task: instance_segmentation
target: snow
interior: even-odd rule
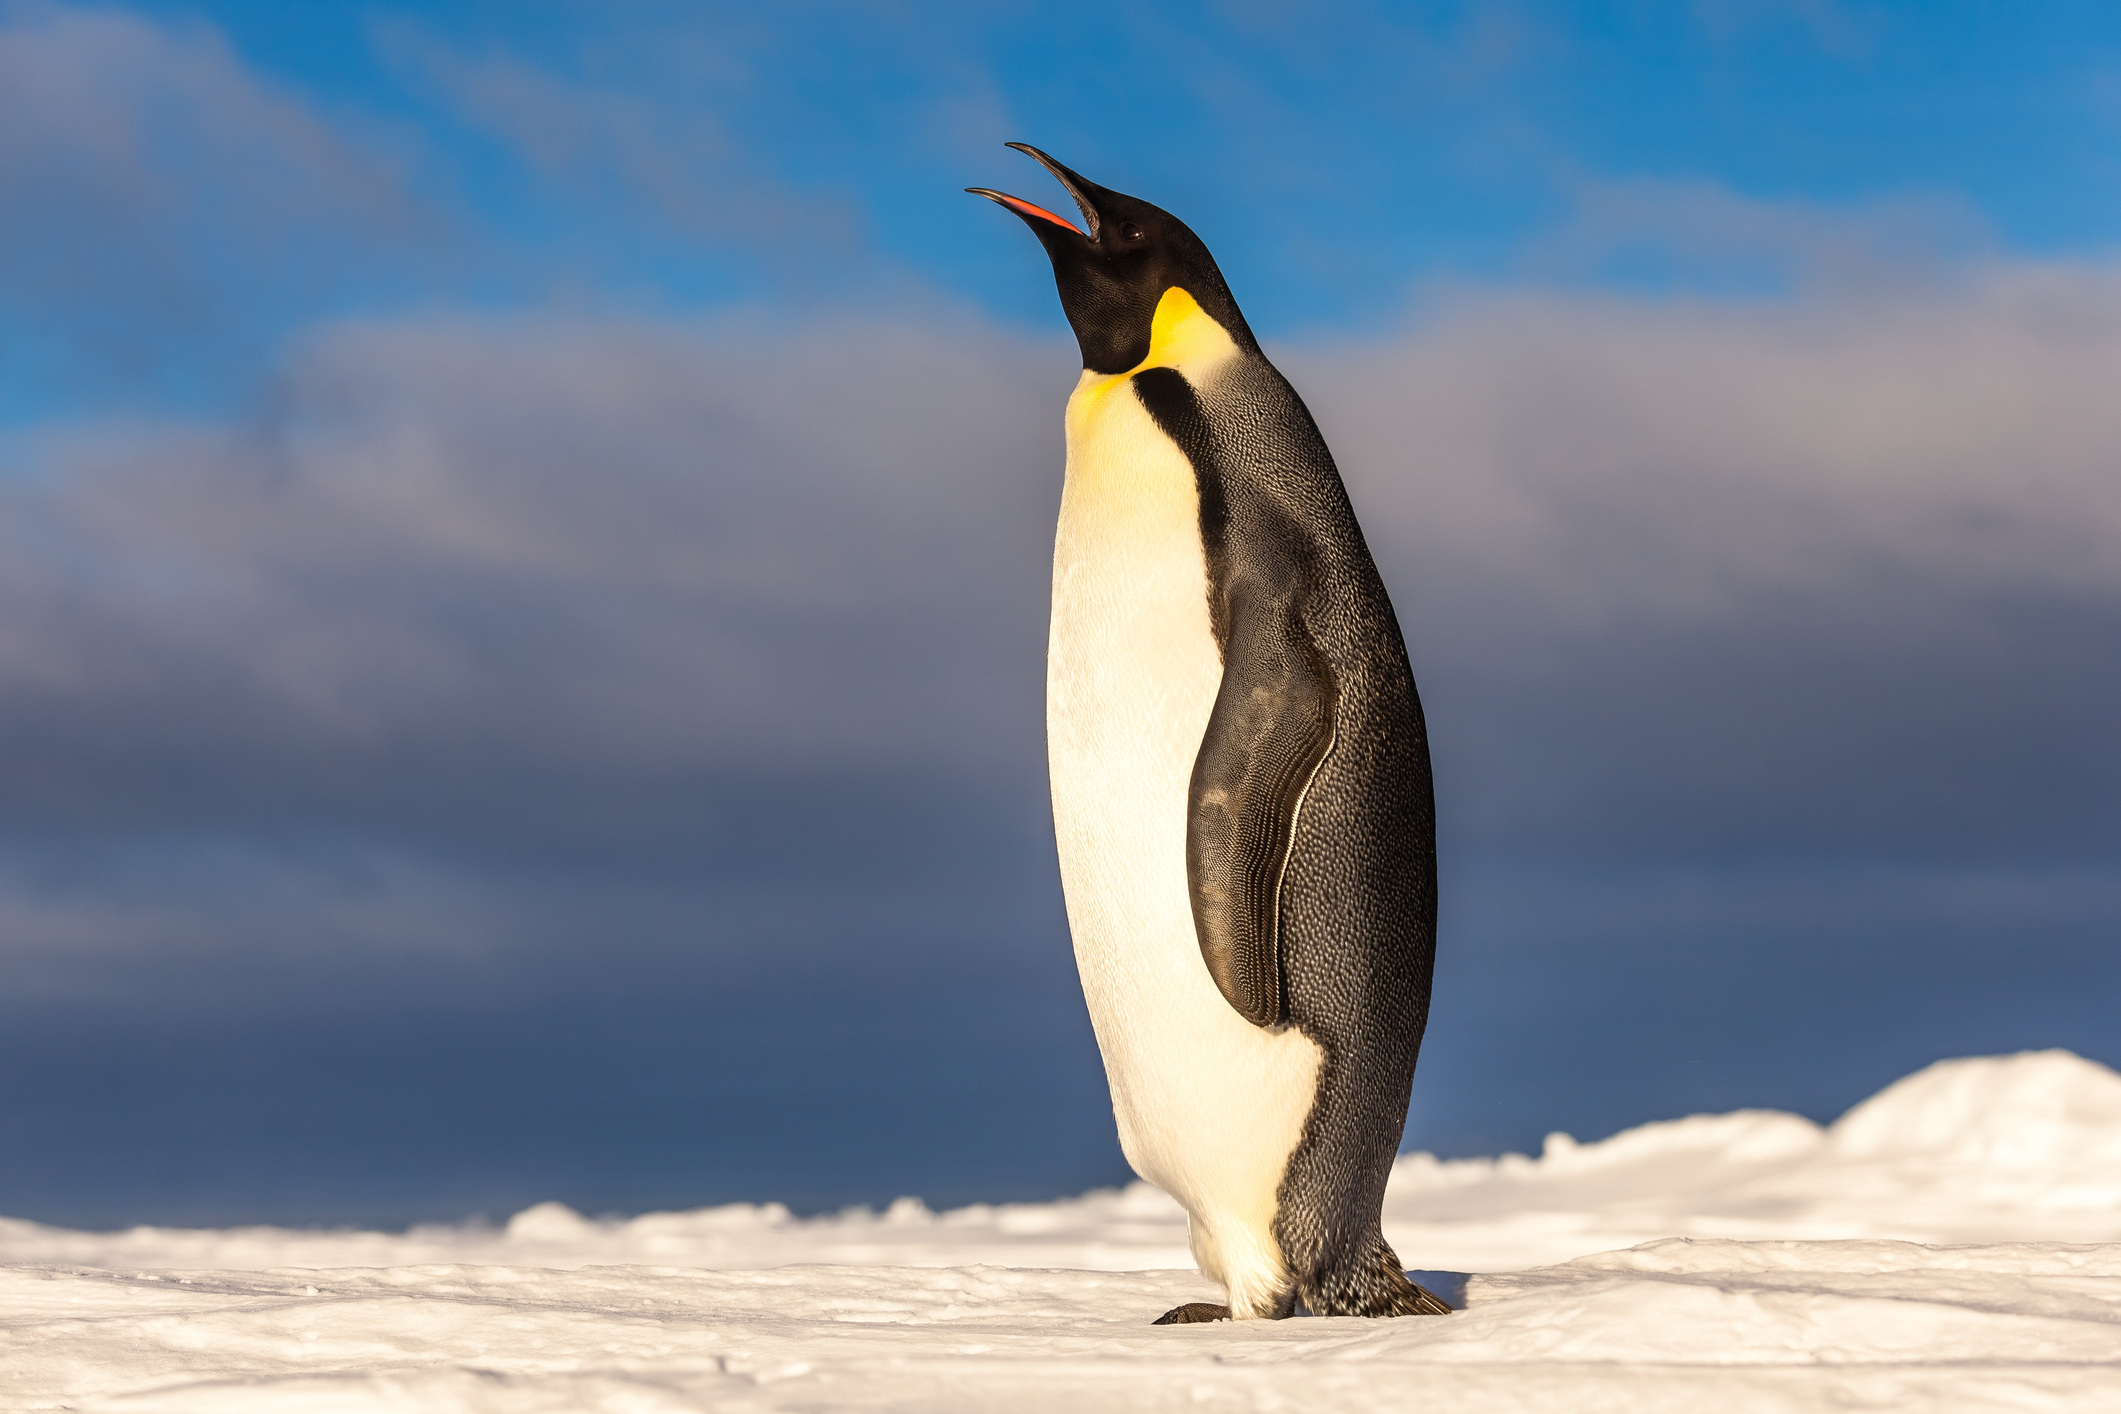
[[[1487,1410],[2121,1409],[2121,1075],[2062,1051],[1941,1062],[1888,1088],[1829,1127],[1759,1110],[1651,1124],[1587,1145],[1556,1134],[1538,1157],[1400,1160],[1387,1201],[1387,1230],[1402,1256],[1465,1310],[1449,1318],[1148,1326],[1164,1308],[1216,1294],[1191,1268],[1176,1206],[1144,1185],[1052,1203],[930,1211],[915,1202],[803,1221],[774,1204],[596,1221],[549,1203],[495,1226],[430,1227],[399,1234],[278,1230],[77,1232],[0,1219],[0,1408],[132,1411],[352,1411],[1027,1410],[1341,1410],[1454,1406]]]

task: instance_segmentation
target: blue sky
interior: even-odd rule
[[[0,1119],[30,1140],[0,1152],[0,1213],[65,1221],[416,1221],[559,1198],[596,1211],[776,1197],[800,1204],[1051,1196],[1123,1176],[1067,950],[1045,810],[1039,713],[1044,581],[1072,351],[1036,244],[963,186],[1054,194],[1004,140],[1026,140],[1193,223],[1332,440],[1408,631],[1437,746],[1445,948],[1409,1143],[1480,1153],[1697,1110],[1772,1104],[1824,1117],[1938,1056],[2059,1044],[2116,1062],[2121,656],[2121,399],[2121,22],[2109,7],[1706,1],[1690,5],[1169,6],[6,5],[0,17],[0,968]]]
[[[166,395],[237,397],[284,340],[320,316],[432,306],[539,307],[561,298],[664,312],[753,303],[779,312],[962,300],[997,319],[1052,328],[1053,302],[1024,275],[1015,232],[952,208],[958,186],[1034,179],[997,136],[1024,133],[1123,189],[1153,191],[1207,232],[1263,330],[1294,336],[1380,327],[1436,281],[1581,282],[1641,290],[1777,293],[1808,273],[1809,248],[1856,230],[1930,260],[1978,249],[2056,256],[2110,249],[2121,166],[2121,23],[2100,5],[1845,5],[1733,0],[1689,5],[1143,6],[1112,13],[1071,6],[713,6],[243,5],[11,10],[18,33],[95,15],[150,22],[189,79],[141,69],[79,76],[145,126],[140,160],[168,184],[130,209],[147,229],[81,231],[99,215],[92,174],[47,127],[49,168],[20,174],[49,210],[19,217],[27,240],[60,239],[88,288],[36,311],[16,367],[88,340],[122,341],[154,318],[136,284],[87,278],[150,256],[163,279],[186,288],[183,347],[123,361]],[[12,390],[14,417],[86,395],[73,373]],[[195,111],[209,90],[283,111]]]

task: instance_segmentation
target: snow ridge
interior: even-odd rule
[[[1540,1156],[1448,1161],[1410,1154],[1394,1168],[1386,1229],[1407,1261],[1463,1273],[1465,1310],[1452,1318],[1148,1327],[1155,1312],[1214,1293],[1188,1266],[1177,1205],[1144,1184],[1046,1204],[981,1205],[935,1214],[914,1200],[805,1221],[770,1203],[596,1220],[544,1203],[497,1227],[440,1225],[396,1234],[252,1229],[83,1233],[0,1219],[0,1407],[174,1414],[599,1411],[653,1414],[698,1410],[1365,1410],[1459,1406],[1489,1410],[2107,1410],[2121,1407],[2121,1075],[2061,1050],[1941,1062],[1895,1084],[1825,1128],[1788,1114],[1752,1110],[1643,1125],[1593,1144],[1550,1135]]]
[[[2121,1074],[2063,1050],[1941,1061],[1886,1088],[1826,1129],[1792,1114],[1756,1110],[1649,1123],[1590,1144],[1550,1134],[1540,1157],[1442,1160],[1417,1152],[1396,1163],[1386,1199],[1386,1232],[1407,1262],[1452,1271],[1512,1270],[1671,1236],[1765,1239],[1881,1238],[1938,1243],[1997,1241],[2121,1242]],[[804,1220],[779,1204],[737,1204],[624,1219],[588,1218],[554,1202],[517,1213],[504,1227],[428,1225],[401,1234],[256,1228],[82,1233],[0,1218],[0,1261],[198,1269],[467,1263],[569,1268],[611,1262],[745,1269],[809,1262],[855,1265],[1012,1265],[1112,1271],[1191,1267],[1181,1209],[1153,1187],[1140,1183],[1048,1203],[977,1205],[936,1214],[916,1199]]]

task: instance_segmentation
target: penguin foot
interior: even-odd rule
[[[1200,1323],[1226,1321],[1233,1318],[1229,1306],[1195,1302],[1176,1307],[1154,1321],[1154,1325]]]
[[[1416,1282],[1381,1239],[1366,1258],[1336,1264],[1299,1283],[1299,1296],[1305,1309],[1315,1315],[1377,1318],[1450,1315],[1458,1308],[1435,1290]],[[1442,1284],[1459,1275],[1454,1273],[1425,1271],[1419,1274]]]

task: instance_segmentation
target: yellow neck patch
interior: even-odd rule
[[[1150,368],[1169,367],[1197,376],[1236,352],[1236,345],[1226,330],[1203,311],[1192,295],[1181,287],[1172,286],[1162,294],[1153,317],[1149,352],[1139,365],[1123,373],[1111,375],[1086,374],[1072,401],[1082,404],[1084,412],[1107,392],[1141,372]]]
[[[1143,363],[1124,377],[1151,367],[1175,367],[1216,361],[1236,349],[1228,333],[1202,310],[1192,295],[1175,285],[1164,292],[1153,316],[1149,354]]]

